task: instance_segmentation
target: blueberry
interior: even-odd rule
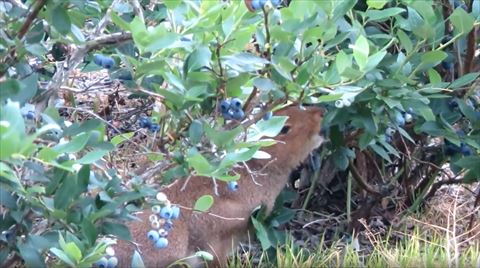
[[[388,136],[393,136],[395,134],[396,130],[390,127],[389,126],[386,130],[385,134]]]
[[[155,123],[152,123],[150,127],[149,128],[150,131],[153,132],[157,132],[161,129],[160,128],[159,124]]]
[[[388,135],[385,135],[385,142],[390,143],[392,142],[392,136]]]
[[[147,234],[148,239],[154,242],[156,242],[159,238],[159,233],[155,230],[150,230]]]
[[[142,128],[150,128],[152,124],[151,120],[149,119],[151,118],[145,117],[141,117],[139,120],[139,126]]]
[[[279,6],[281,4],[282,0],[271,0],[272,5],[275,7]]]
[[[408,113],[413,114],[414,112],[414,111],[412,107],[408,107],[407,110]]]
[[[461,147],[459,147],[455,145],[447,140],[445,140],[444,152],[445,154],[450,156],[455,154],[461,151]]]
[[[450,70],[454,68],[454,66],[452,62],[444,61],[441,62],[442,67],[446,70]]]
[[[165,219],[170,219],[172,216],[172,208],[168,206],[166,206],[161,209],[160,216]]]
[[[232,116],[232,118],[236,120],[240,120],[244,118],[245,115],[244,114],[243,110],[239,109],[238,110],[234,110]]]
[[[26,115],[24,116],[29,120],[33,120],[35,117],[35,112],[33,111],[28,111]]]
[[[264,7],[267,1],[268,0],[260,0],[259,3],[261,8]]]
[[[229,181],[227,184],[227,186],[230,191],[234,191],[238,190],[238,186],[239,188],[237,181]]]
[[[231,101],[231,103],[230,108],[236,110],[241,109],[242,107],[242,102],[241,100],[237,98],[233,98]]]
[[[94,54],[94,60],[93,58],[94,63],[100,66],[102,66],[102,61],[103,63],[104,56],[100,54]]]
[[[402,114],[400,113],[396,113],[395,118],[395,122],[396,120],[397,125],[401,126],[405,125],[405,120]]]
[[[155,247],[159,248],[160,249],[166,248],[168,246],[168,242],[167,238],[163,237],[160,237],[155,243]]]
[[[223,113],[228,113],[229,110],[231,105],[229,101],[227,100],[223,100],[220,104],[220,111],[223,115]]]
[[[107,268],[113,268],[117,267],[118,263],[118,259],[115,257],[111,257],[108,259]]]
[[[230,110],[226,113],[222,113],[222,117],[223,116],[225,120],[229,120],[233,119],[233,112],[234,111]]]
[[[267,121],[268,120],[272,117],[273,113],[270,111],[268,112],[263,116],[263,120]]]
[[[172,213],[171,218],[174,219],[178,219],[180,215],[180,208],[177,206],[172,206]]]
[[[452,110],[458,107],[458,103],[456,99],[454,98],[452,98],[448,103],[449,108]]]
[[[95,266],[99,268],[107,268],[108,262],[107,258],[106,257],[102,257],[101,259],[96,262],[95,261]]]
[[[171,231],[169,230],[173,229],[173,222],[171,220],[167,220],[164,224],[163,228],[167,231]]]
[[[413,121],[413,117],[412,114],[409,113],[405,113],[404,116],[404,121],[407,123],[411,123]]]
[[[468,144],[462,143],[460,149],[461,153],[465,156],[471,156],[473,154],[473,150],[467,145]]]
[[[260,4],[260,0],[252,0],[251,2],[251,6],[254,10],[258,10],[261,9],[262,6]]]
[[[114,60],[113,59],[113,58],[106,56],[105,55],[102,61],[102,62],[101,66],[107,69],[108,69],[112,68],[115,64]]]

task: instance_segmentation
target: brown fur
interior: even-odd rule
[[[225,183],[218,181],[218,197],[213,194],[213,183],[211,179],[203,177],[192,177],[184,191],[180,190],[185,181],[181,180],[164,191],[172,203],[191,208],[196,200],[202,195],[209,194],[214,196],[214,203],[209,212],[227,218],[242,218],[244,220],[224,219],[204,213],[198,213],[185,209],[181,209],[181,214],[179,219],[173,221],[174,225],[168,237],[169,243],[168,247],[164,249],[156,249],[146,236],[147,232],[151,229],[149,220],[150,210],[146,210],[137,215],[143,222],[132,222],[128,224],[134,241],[139,245],[140,253],[147,267],[165,267],[179,259],[193,255],[196,251],[201,250],[209,252],[215,257],[214,266],[225,266],[228,255],[241,239],[247,234],[250,214],[257,207],[263,204],[267,206],[267,210],[271,211],[276,198],[287,182],[290,172],[315,148],[320,145],[323,140],[320,134],[321,121],[323,117],[323,112],[320,108],[312,107],[302,110],[296,106],[290,106],[279,111],[275,115],[285,115],[289,117],[285,126],[291,127],[287,133],[278,135],[275,139],[279,142],[274,145],[262,149],[276,159],[264,168],[261,173],[266,175],[260,175],[255,178],[261,186],[257,185],[244,167],[234,169],[241,177],[238,182],[239,189],[234,192],[228,191]],[[119,262],[119,267],[130,267],[132,254],[135,247],[130,243],[120,241],[114,246]],[[246,164],[253,171],[262,169],[270,160],[251,160]],[[201,265],[203,261],[198,259],[194,265]]]

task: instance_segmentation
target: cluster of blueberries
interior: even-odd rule
[[[413,110],[412,108],[408,108],[406,112],[396,113],[395,117],[395,121],[398,126],[403,126],[407,123],[409,123],[413,122],[414,118]],[[393,139],[393,135],[394,135],[396,131],[393,127],[388,127],[385,132],[385,140],[387,143],[391,143]]]
[[[118,260],[116,256],[115,258],[115,252],[113,248],[111,247],[107,247],[106,252],[106,258],[105,256],[103,257],[94,264],[95,267],[100,268],[113,268],[117,267],[118,263]]]
[[[138,121],[140,128],[145,128],[151,131],[152,132],[158,132],[160,129],[160,125],[151,121],[151,118],[143,116]]]
[[[107,69],[111,69],[115,64],[115,62],[112,57],[107,56],[100,54],[94,54],[94,60],[93,58],[94,63],[102,67]]]
[[[269,1],[273,7],[275,7],[279,6],[282,1],[283,0],[252,0],[251,2],[251,6],[254,11],[260,10],[265,7],[265,6]]]
[[[156,205],[152,207],[153,214],[149,215],[149,220],[152,228],[147,234],[148,239],[153,242],[154,246],[159,249],[167,248],[168,244],[168,240],[167,237],[169,232],[173,227],[172,219],[178,219],[180,215],[180,209],[178,206],[172,205],[165,194],[160,191],[155,198],[160,202],[161,205]]]
[[[236,98],[232,98],[231,100],[225,100],[221,101],[220,106],[220,111],[225,120],[232,120],[230,119],[240,120],[244,118],[245,116],[244,112],[242,108],[242,102],[240,99]]]
[[[395,118],[396,123],[400,126],[404,126],[407,122],[407,124],[412,122],[414,118],[413,115],[413,109],[408,107],[407,112],[396,113]]]

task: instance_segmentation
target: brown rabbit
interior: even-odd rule
[[[238,188],[235,192],[228,190],[225,183],[218,181],[218,195],[213,194],[214,185],[212,179],[197,177],[192,177],[182,192],[184,181],[180,181],[163,191],[168,197],[172,204],[177,204],[181,209],[180,217],[173,222],[173,227],[168,236],[168,246],[163,249],[157,249],[147,237],[147,232],[152,229],[149,219],[152,210],[145,210],[137,215],[142,221],[135,221],[128,224],[133,240],[138,248],[131,242],[119,241],[114,247],[119,267],[130,267],[133,253],[136,248],[142,257],[146,267],[166,267],[179,259],[190,256],[200,250],[209,252],[214,256],[213,267],[224,267],[227,262],[227,256],[235,247],[239,241],[247,235],[249,227],[249,218],[253,210],[262,204],[266,205],[268,213],[272,209],[276,198],[287,182],[290,172],[298,166],[300,162],[306,158],[310,152],[321,144],[324,138],[320,136],[321,122],[323,118],[323,110],[317,107],[308,107],[304,110],[296,106],[290,106],[277,111],[276,115],[288,116],[288,119],[280,134],[275,138],[278,142],[274,145],[262,149],[271,155],[273,159],[263,160],[251,160],[247,162],[248,170],[244,166],[234,169],[241,177],[238,181]],[[212,193],[215,200],[208,213],[193,212],[189,209],[200,196]],[[195,266],[204,265],[204,260],[197,258],[192,258],[188,264]],[[249,174],[260,170],[260,174]]]

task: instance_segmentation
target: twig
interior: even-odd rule
[[[216,214],[209,212],[206,213],[206,214],[211,216],[225,220],[235,220],[242,221],[246,219],[244,218],[240,218],[236,217],[230,218],[231,217],[226,217]],[[177,204],[177,206],[183,209],[189,210],[192,211],[196,211],[193,208],[187,207]]]
[[[263,185],[257,182],[254,177],[253,172],[248,166],[246,162],[244,162],[246,161],[242,162],[244,166],[249,174],[251,178],[254,183],[255,184],[259,186],[263,186]]]
[[[379,197],[382,197],[382,194],[376,190],[371,187],[360,175],[357,169],[354,165],[352,161],[349,162],[349,167],[353,177],[360,185],[363,189],[370,193],[375,195]]]
[[[189,175],[185,181],[183,185],[180,190],[180,191],[184,191],[186,188],[186,187],[192,176],[193,175]]]
[[[215,178],[213,177],[212,176],[212,180],[214,187],[213,185],[214,194],[217,196],[219,196],[218,190],[218,186]]]

